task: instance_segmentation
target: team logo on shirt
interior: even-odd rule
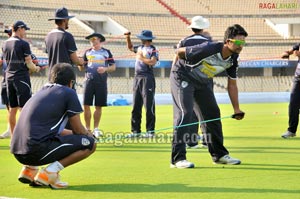
[[[83,146],[87,146],[90,145],[90,141],[86,138],[82,138],[82,142],[81,140]]]
[[[188,86],[188,82],[184,81],[181,82],[181,87],[184,88],[186,88]]]
[[[205,61],[202,62],[203,67],[200,71],[205,74],[207,75],[207,77],[211,78],[215,76],[217,70],[216,69],[216,68]]]
[[[102,65],[106,65],[105,64],[106,57],[105,57],[101,55],[87,55],[88,65],[90,67],[92,67],[94,63],[95,65],[96,63],[96,66]]]

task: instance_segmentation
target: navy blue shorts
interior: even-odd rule
[[[107,83],[96,82],[92,80],[86,80],[84,88],[83,100],[83,104],[86,105],[93,106],[91,105],[97,106],[104,107],[102,106],[107,106]]]
[[[16,159],[21,163],[26,165],[39,166],[51,163],[62,159],[68,156],[77,151],[87,149],[92,150],[95,142],[94,138],[84,135],[68,135],[64,136],[57,136],[45,142],[35,145],[30,148],[30,153],[23,155],[14,154]]]
[[[9,106],[13,108],[18,107],[23,107],[25,104],[30,98],[32,94],[31,89],[31,85],[29,76],[25,76],[21,78],[11,79],[7,79],[7,94],[8,98]]]

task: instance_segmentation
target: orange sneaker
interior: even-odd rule
[[[23,167],[19,175],[18,180],[23,183],[29,184],[33,182],[34,180],[34,178],[38,172],[38,169],[34,169],[27,166],[23,166]]]
[[[60,181],[60,176],[58,172],[49,172],[45,170],[47,169],[41,169],[39,173],[35,176],[34,180],[38,183],[49,186],[54,189],[59,189],[68,187],[68,183]]]

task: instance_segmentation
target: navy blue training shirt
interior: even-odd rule
[[[86,64],[85,65],[86,74],[86,79],[91,80],[93,80],[95,82],[101,82],[106,83],[107,81],[107,73],[105,73],[101,74],[97,72],[97,68],[100,67],[107,67],[110,65],[114,64],[115,62],[111,53],[110,50],[103,48],[97,50],[90,48],[84,53],[83,58]]]
[[[153,57],[155,57],[157,60],[158,62],[159,58],[159,57],[157,49],[152,45],[148,46],[140,45],[138,46],[134,46],[134,51],[135,53],[142,52],[143,56],[148,59],[150,59]],[[153,66],[150,66],[144,63],[140,60],[137,59],[135,63],[135,75],[138,76],[153,75]]]
[[[58,28],[59,29],[54,29],[48,33],[45,40],[46,48],[46,52],[48,53],[49,69],[49,75],[51,72],[51,70],[54,65],[58,63],[67,63],[72,64],[70,56],[70,54],[77,51],[77,49],[74,38],[72,34],[62,29]]]
[[[191,35],[179,41],[178,46],[177,44],[177,48],[191,46],[200,44],[204,42],[211,41],[211,39],[200,34],[195,34]]]
[[[177,48],[191,46],[197,45],[206,42],[211,41],[211,39],[200,34],[193,34],[179,41],[178,45],[177,43]],[[178,66],[186,64],[185,63],[185,61],[181,59],[178,59],[177,62],[182,62],[180,63],[174,63],[171,70],[172,71],[184,70],[184,68],[181,68]]]
[[[237,79],[238,60],[237,62],[238,54],[233,54],[224,60],[221,53],[224,44],[217,42],[206,42],[198,45],[186,47],[185,62],[185,66],[191,68],[189,75],[194,79],[201,81],[203,79],[212,78],[218,74],[226,70],[228,76],[232,79]]]
[[[43,88],[27,101],[20,114],[20,116],[15,128],[13,137],[11,143],[11,152],[14,154],[26,154],[31,151],[31,146],[37,145],[55,136],[61,132],[65,127],[68,121],[68,118],[73,116],[82,112],[82,108],[75,90],[68,87],[57,84],[46,84]]]
[[[10,79],[15,78],[22,76],[29,76],[29,71],[25,62],[25,57],[31,55],[31,51],[30,48],[29,43],[23,40],[16,36],[12,36],[4,42],[2,49],[3,53],[3,58],[5,61],[7,65],[6,72],[6,79]]]

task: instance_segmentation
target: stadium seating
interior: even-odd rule
[[[140,13],[145,14],[143,13],[156,14],[161,14],[163,13],[167,15],[168,11],[159,5],[157,1],[141,0],[130,0],[130,2],[122,0],[88,0],[84,1],[78,0],[66,1],[62,2],[61,0],[53,0],[49,1],[43,0],[2,0],[1,3],[2,4],[10,6],[17,6],[35,8],[44,8],[53,9],[52,14],[54,13],[54,9],[63,6],[67,7],[69,10],[95,12],[103,12],[111,13],[109,12],[120,13]]]
[[[169,11],[156,0],[133,0],[129,2],[121,0],[87,0],[83,2],[78,0],[61,2],[60,0],[54,0],[50,1],[42,0],[2,0],[0,3],[1,10],[0,21],[0,26],[5,27],[10,25],[17,20],[22,20],[26,22],[31,29],[27,34],[27,40],[30,42],[33,53],[40,57],[46,57],[44,40],[47,33],[55,26],[53,21],[48,21],[53,15],[55,9],[64,6],[68,8],[71,15],[79,16],[80,15],[107,16],[132,32],[132,42],[137,45],[140,41],[134,36],[144,29],[151,29],[156,37],[154,44],[159,50],[160,60],[172,60],[174,53],[174,47],[180,39],[191,34],[191,30],[187,29],[187,24],[183,22],[178,18],[173,16]],[[244,48],[240,56],[240,60],[274,59],[278,59],[281,53],[286,50],[291,48],[294,43],[298,42],[299,37],[295,37],[290,39],[284,39],[265,23],[265,19],[269,17],[281,17],[285,15],[289,16],[295,14],[299,14],[295,9],[289,8],[278,8],[279,7],[295,1],[289,1],[273,0],[270,5],[262,4],[264,2],[257,0],[250,1],[234,0],[221,1],[217,3],[211,0],[164,0],[165,3],[170,6],[180,14],[189,19],[196,15],[202,15],[208,18],[211,25],[208,30],[211,34],[214,40],[222,41],[225,29],[229,26],[238,23],[245,27],[249,35],[247,39],[247,44]],[[244,77],[240,78],[239,83],[242,91],[284,91],[289,90],[291,77],[287,75],[287,80],[282,77],[256,77]],[[124,36],[105,33],[107,41],[103,44],[105,48],[110,49],[116,59],[134,59],[135,55],[127,50]],[[90,47],[90,43],[83,38],[91,33],[70,19],[68,31],[72,33],[76,41],[78,49],[78,54],[82,55],[85,50]],[[109,79],[109,88],[111,93],[126,92],[131,92],[132,80],[122,77],[118,78],[114,77]],[[158,78],[157,85],[157,93],[169,92],[169,83],[168,79],[162,78]],[[226,78],[222,77],[215,78],[215,90],[219,92],[226,92]],[[37,90],[45,82],[44,77],[34,76],[33,81],[34,90]],[[2,31],[0,34],[0,46],[7,37]],[[267,8],[265,6],[272,6],[276,4],[277,8]],[[115,86],[120,84],[128,86],[126,88]],[[291,56],[292,60],[297,58]]]
[[[300,12],[296,9],[291,8],[289,9],[283,6],[292,6],[293,3],[297,3],[297,1],[284,1],[280,0],[264,1],[259,0],[243,1],[232,0],[220,1],[217,2],[212,0],[184,0],[186,1],[163,0],[170,6],[182,14],[187,15],[191,14],[194,15],[230,15],[228,16],[237,15],[267,15],[286,14],[298,13]],[[276,8],[273,7],[276,6]]]

